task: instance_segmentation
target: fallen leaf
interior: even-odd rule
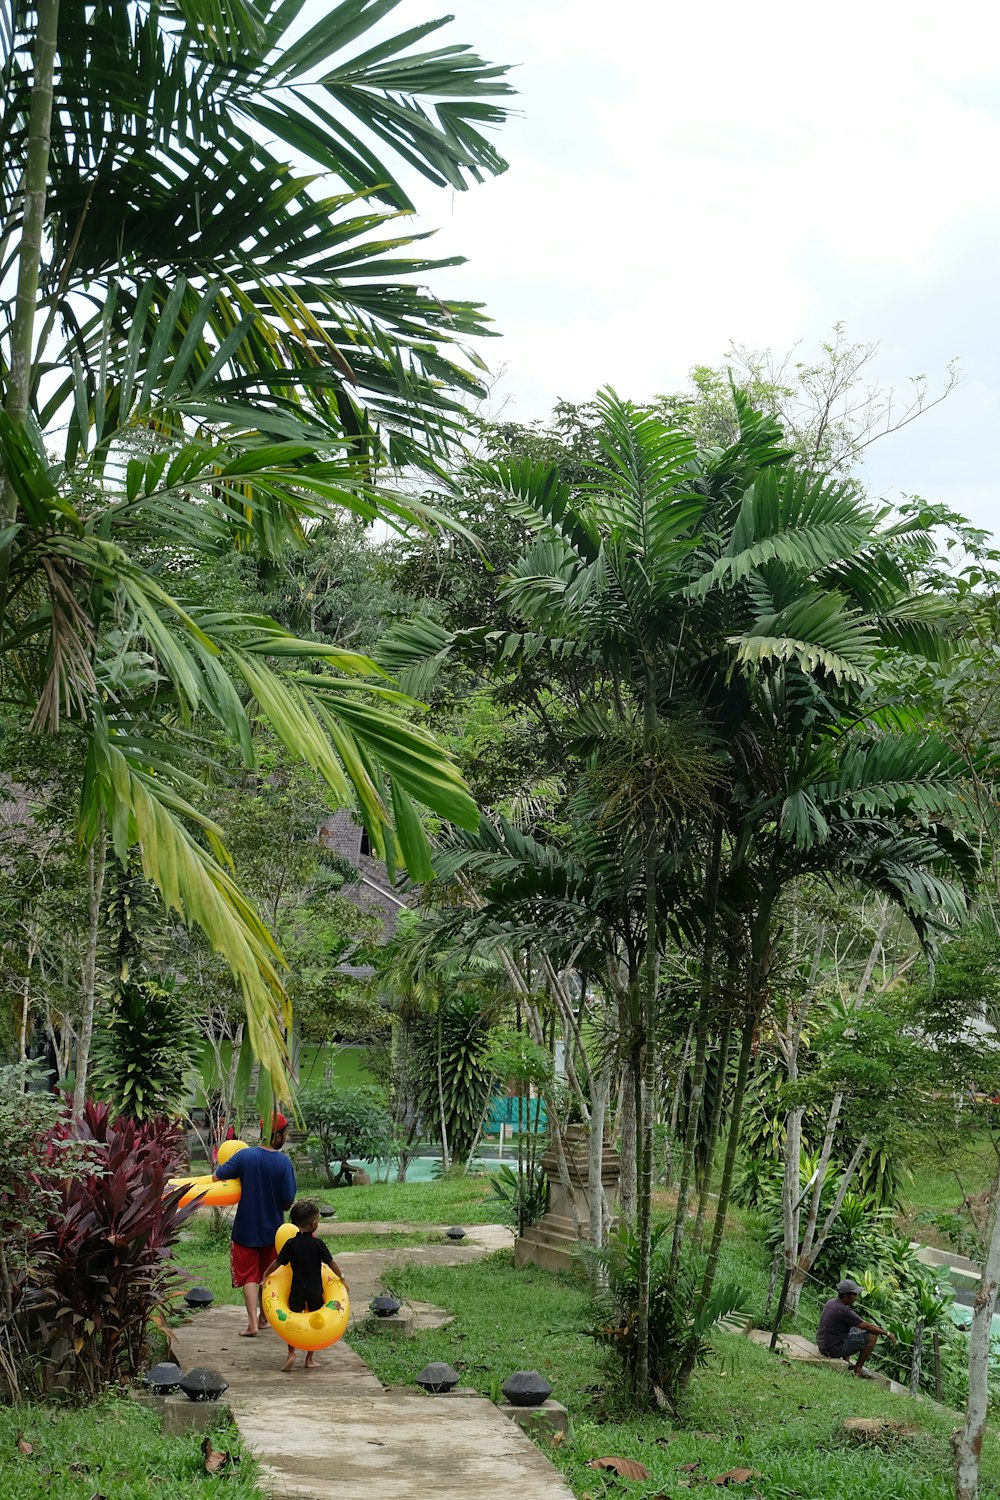
[[[89,1498],[89,1500],[107,1500],[107,1497],[103,1493],[99,1492],[94,1492]]]
[[[201,1446],[204,1459],[204,1469],[207,1474],[216,1474],[231,1462],[231,1456],[228,1450],[222,1451],[213,1449],[210,1437],[206,1435]]]
[[[617,1456],[610,1456],[594,1459],[588,1462],[587,1467],[593,1469],[603,1469],[610,1470],[625,1478],[639,1480],[649,1478],[649,1471],[644,1465],[634,1460]]]
[[[698,1461],[692,1462],[677,1466],[679,1472],[693,1472],[701,1466]]]
[[[762,1477],[760,1472],[749,1468],[736,1468],[714,1478],[711,1483],[717,1486],[726,1486],[730,1484],[742,1484],[753,1478]]]
[[[551,1441],[551,1447],[559,1447],[565,1440],[565,1433],[562,1431],[558,1431],[553,1434]]]
[[[34,1451],[33,1444],[24,1439],[23,1434],[18,1434],[17,1445],[19,1450],[23,1455],[28,1456],[32,1455]]]

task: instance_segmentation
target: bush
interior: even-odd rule
[[[180,1190],[164,1191],[180,1159],[180,1131],[162,1121],[136,1122],[125,1118],[113,1119],[106,1105],[88,1103],[80,1120],[74,1123],[65,1114],[46,1142],[46,1164],[56,1163],[68,1142],[84,1154],[74,1175],[64,1179],[58,1202],[45,1227],[31,1238],[26,1280],[18,1290],[25,1305],[31,1304],[31,1341],[35,1346],[30,1371],[43,1391],[56,1379],[82,1395],[93,1396],[108,1386],[136,1376],[141,1366],[152,1319],[171,1297],[176,1274],[170,1263],[170,1250],[193,1207],[179,1208]],[[23,1353],[33,1353],[26,1338]]]
[[[413,1068],[420,1112],[426,1129],[440,1140],[442,1105],[450,1153],[456,1164],[463,1164],[472,1153],[483,1124],[495,1078],[491,1055],[492,1037],[492,1016],[475,992],[469,992],[442,999],[435,1014],[419,1018],[414,1024]]]
[[[683,1256],[675,1274],[671,1275],[669,1243],[665,1241],[666,1223],[655,1225],[651,1237],[649,1335],[649,1376],[664,1403],[675,1412],[694,1367],[704,1364],[710,1351],[708,1335],[719,1322],[745,1305],[748,1295],[735,1285],[717,1282],[708,1303],[699,1311],[697,1306],[704,1259],[690,1254]],[[596,1319],[590,1333],[624,1368],[628,1390],[634,1399],[636,1388],[638,1284],[640,1240],[636,1228],[624,1222],[613,1232],[604,1250],[584,1250],[585,1257],[600,1270],[607,1286],[595,1305]]]
[[[518,1173],[505,1164],[490,1175],[490,1186],[502,1204],[501,1213],[505,1221],[515,1225],[519,1234],[537,1223],[547,1210],[549,1197],[549,1184],[547,1176],[540,1164],[535,1164]]]
[[[105,1024],[95,1035],[94,1087],[98,1097],[107,1101],[118,1112],[141,1120],[161,1114],[181,1114],[188,1093],[190,1076],[200,1049],[201,1038],[187,1002],[175,992],[173,980],[169,976],[148,978],[122,984]]]
[[[305,1127],[318,1140],[320,1161],[328,1182],[334,1187],[350,1180],[349,1158],[373,1159],[390,1153],[393,1141],[393,1125],[387,1110],[375,1090],[369,1087],[339,1088],[331,1084],[322,1084],[304,1091],[299,1102]],[[332,1171],[335,1162],[339,1165],[336,1174]]]

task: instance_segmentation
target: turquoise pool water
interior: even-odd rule
[[[956,1324],[960,1327],[967,1329],[971,1326],[972,1308],[955,1302],[950,1311]],[[1000,1360],[1000,1315],[994,1314],[991,1321],[991,1345],[994,1359]]]
[[[407,1182],[430,1182],[440,1175],[440,1157],[415,1157],[409,1164],[406,1176]],[[360,1163],[374,1181],[396,1181],[396,1160],[379,1160],[374,1161],[366,1160]],[[504,1164],[516,1167],[516,1154],[511,1158],[481,1158],[474,1161],[474,1168],[488,1172],[494,1172]]]

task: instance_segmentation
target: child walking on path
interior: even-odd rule
[[[263,1276],[264,1281],[282,1265],[290,1266],[292,1274],[288,1302],[291,1312],[319,1311],[323,1306],[322,1268],[325,1264],[343,1282],[343,1275],[325,1243],[316,1236],[320,1217],[318,1205],[310,1200],[298,1200],[291,1206],[289,1219],[299,1232],[288,1239]],[[282,1370],[288,1373],[294,1368],[296,1349],[289,1345],[288,1356]],[[315,1351],[307,1351],[305,1359],[305,1369],[316,1368]]]

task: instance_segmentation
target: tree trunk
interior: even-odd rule
[[[793,1270],[786,1301],[786,1310],[789,1316],[794,1316],[797,1312],[802,1289],[814,1264],[825,1244],[840,1211],[850,1183],[853,1179],[862,1156],[868,1145],[867,1137],[861,1138],[842,1176],[835,1198],[821,1230],[812,1242],[809,1251],[801,1253]]]
[[[73,1101],[73,1116],[78,1119],[85,1106],[96,997],[97,961],[106,860],[106,838],[103,810],[99,816],[96,835],[87,852],[88,926],[82,974],[83,1012],[77,1043],[76,1074]]]
[[[744,1020],[737,1075],[734,1091],[726,1154],[712,1234],[698,1305],[702,1308],[710,1298],[717,1268],[741,1132],[743,1108],[758,1017],[756,1006],[750,1006]]]
[[[591,1101],[590,1135],[588,1145],[588,1184],[589,1240],[595,1251],[603,1248],[605,1237],[603,1176],[604,1135],[607,1106],[610,1089],[610,1069],[606,1063],[594,1080]]]
[[[35,955],[37,933],[33,932],[28,941],[22,998],[19,1037],[19,1060],[23,1068],[27,1063],[27,1038],[30,1015],[31,983],[31,973]],[[21,1085],[22,1091],[26,1086],[26,1078],[22,1073]]]
[[[987,1418],[990,1356],[991,1322],[1000,1283],[1000,1169],[993,1188],[992,1226],[988,1249],[974,1303],[969,1340],[969,1394],[964,1425],[954,1433],[952,1439],[955,1457],[955,1500],[978,1500],[981,1454]]]
[[[720,1038],[717,1086],[709,1130],[704,1177],[701,1185],[696,1219],[693,1235],[693,1242],[699,1251],[703,1248],[704,1229],[725,1096],[725,1077],[728,1067],[732,1030],[731,1016],[727,1015]]]
[[[915,1326],[911,1364],[909,1386],[911,1396],[915,1397],[919,1395],[921,1374],[922,1357],[923,1323],[919,1320]]]
[[[801,1198],[801,1124],[804,1111],[802,1107],[796,1107],[789,1111],[786,1118],[785,1164],[782,1185],[783,1259],[785,1273],[792,1273],[798,1260]],[[790,1065],[788,1073],[789,1083],[795,1082],[795,1070]],[[791,1307],[788,1312],[794,1313],[795,1309]]]
[[[675,1159],[674,1146],[676,1142],[684,1086],[694,1033],[693,1023],[688,1028],[675,1074],[665,1147],[663,1186],[668,1189],[673,1185],[675,1173]]]
[[[441,1009],[439,1003],[438,1012],[437,1041],[437,1076],[441,1142],[442,1173],[448,1173],[450,1166],[449,1147],[444,1094],[442,1050],[442,1026]]]
[[[695,1059],[676,1208],[671,1256],[671,1276],[676,1273],[684,1237],[690,1192],[694,1174],[698,1130],[701,1120],[707,1066],[708,1038],[714,997],[713,974],[723,829],[722,812],[717,812],[714,821],[711,846],[705,878],[704,894],[705,924],[702,949],[698,1007],[696,1025]]]
[[[22,424],[27,414],[30,396],[35,322],[42,255],[50,149],[53,90],[59,15],[59,0],[36,0],[36,18],[26,166],[22,192],[23,204],[15,306],[5,410],[15,423]],[[4,478],[0,487],[0,530],[9,525],[16,513],[16,499],[9,479]],[[5,593],[10,555],[10,542],[0,546],[0,597]]]
[[[624,1222],[634,1224],[636,1219],[637,1195],[637,1133],[636,1104],[632,1068],[626,1064],[622,1069],[618,1115],[619,1141],[621,1160],[620,1198],[621,1215]]]

